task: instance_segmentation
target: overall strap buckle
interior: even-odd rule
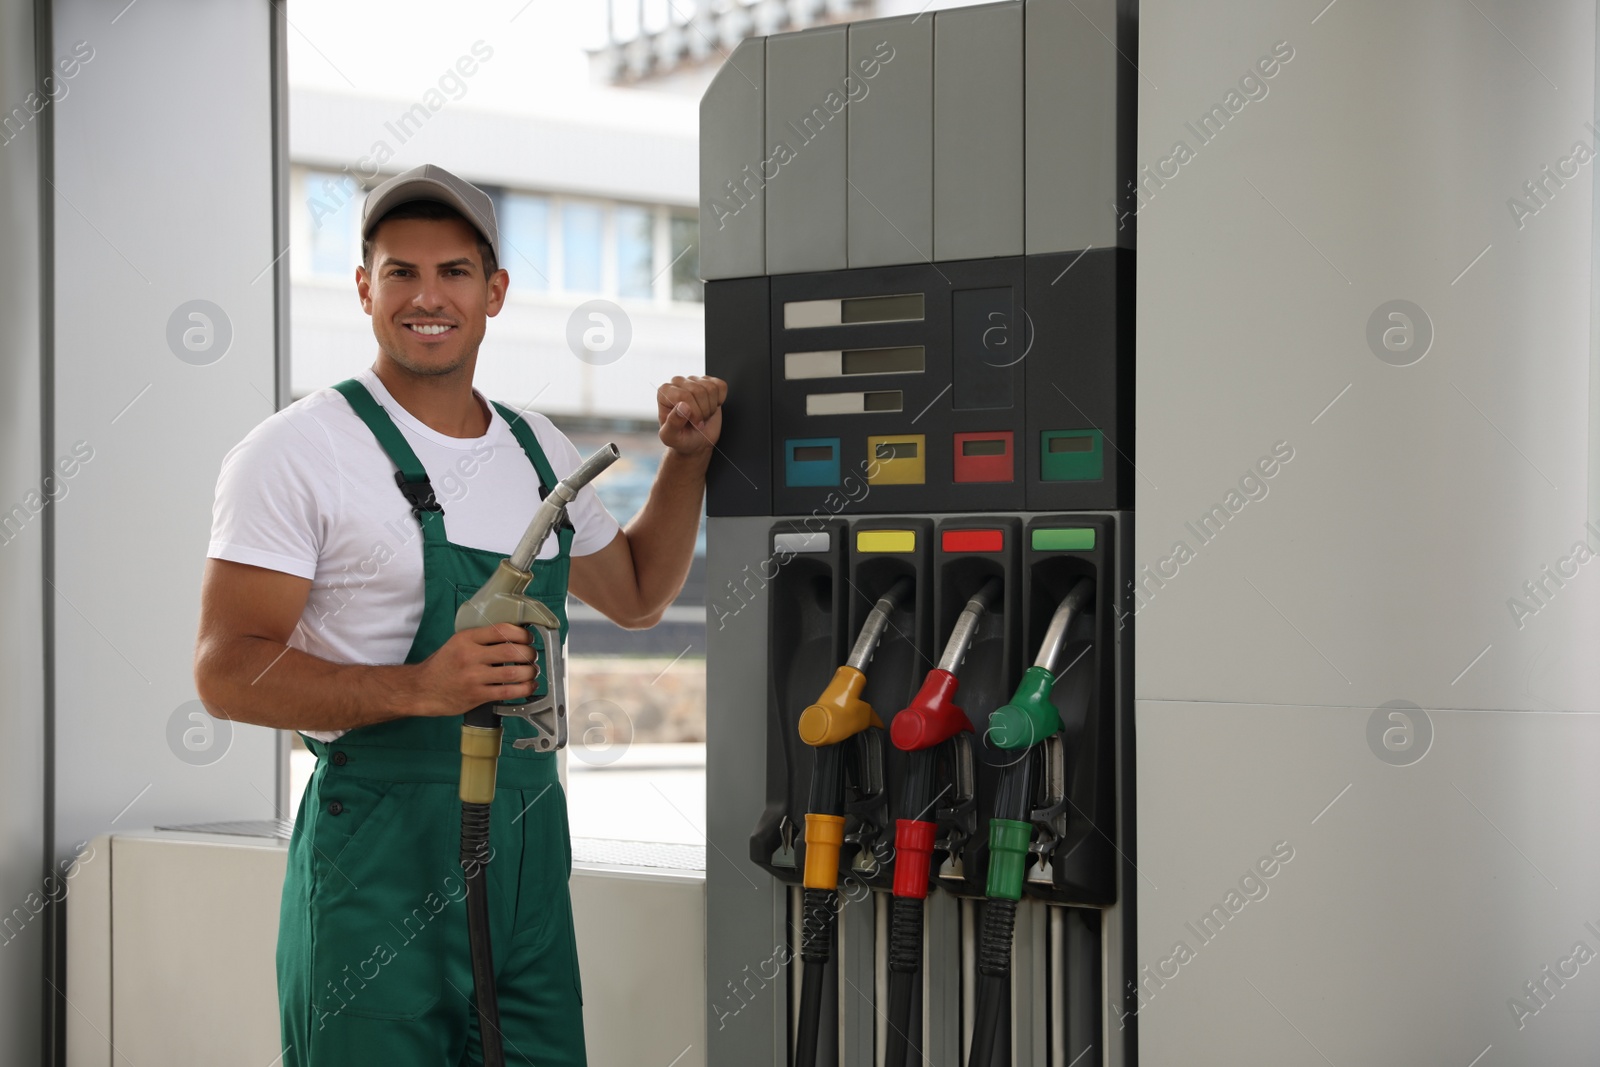
[[[444,508],[437,502],[430,480],[425,476],[416,481],[408,480],[404,471],[396,471],[395,480],[400,490],[412,507],[412,514],[420,521],[422,511],[444,513]]]

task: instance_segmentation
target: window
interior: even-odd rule
[[[358,221],[363,192],[356,180],[348,174],[308,171],[305,177],[305,209],[308,213],[310,241],[310,268],[313,274],[349,277],[359,262]]]
[[[620,296],[644,299],[651,299],[655,275],[654,262],[654,214],[649,208],[618,205],[613,212],[616,241],[618,292]]]
[[[675,214],[671,218],[669,230],[670,257],[676,257],[672,265],[670,297],[673,301],[688,302],[703,302],[703,285],[698,276],[699,267],[698,258],[699,223],[696,214]]]
[[[682,207],[573,198],[558,194],[511,190],[479,183],[492,198],[500,232],[500,266],[510,273],[512,295],[538,293],[559,296],[605,296],[655,304],[703,302],[703,287],[698,278],[698,217]],[[359,217],[368,188],[349,174],[308,168],[300,172],[301,223],[296,235],[295,270],[319,277],[348,280],[360,261]]]
[[[604,209],[600,204],[568,201],[561,206],[562,223],[563,287],[570,292],[598,293],[603,291],[602,281],[605,217]]]
[[[550,205],[547,197],[518,193],[508,193],[502,198],[498,214],[502,260],[501,265],[511,274],[513,290],[530,291],[546,291],[550,290]]]

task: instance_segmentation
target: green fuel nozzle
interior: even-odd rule
[[[1093,601],[1093,583],[1087,579],[1079,579],[1059,604],[1052,616],[1033,666],[1027,669],[1010,702],[991,713],[988,724],[988,740],[994,747],[1004,750],[1027,749],[1055,734],[1061,727],[1060,715],[1050,698],[1055,679],[1055,668],[1072,623]]]
[[[1051,698],[1057,663],[1074,619],[1092,604],[1093,584],[1089,579],[1078,579],[1054,611],[1033,665],[1026,671],[1010,701],[990,714],[987,731],[989,743],[997,749],[1018,752],[1018,763],[1009,768],[1001,786],[1002,800],[990,825],[990,855],[985,894],[993,899],[1020,900],[1029,854],[1033,825],[1026,818],[1032,786],[1032,749],[1054,736],[1062,726],[1060,714]]]

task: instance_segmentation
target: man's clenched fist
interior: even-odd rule
[[[677,376],[657,389],[659,433],[660,441],[681,456],[709,458],[709,454],[719,437],[722,419],[721,408],[727,396],[727,383],[720,379],[707,376]]]

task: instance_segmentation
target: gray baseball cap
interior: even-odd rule
[[[473,225],[488,242],[498,263],[501,259],[496,218],[492,200],[483,190],[436,165],[426,164],[403,172],[383,182],[367,195],[362,212],[361,232],[364,239],[370,238],[373,231],[387,212],[406,202],[417,200],[437,201],[456,209]]]

